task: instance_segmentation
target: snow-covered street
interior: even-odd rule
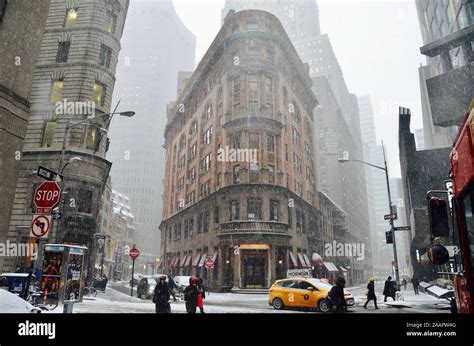
[[[355,305],[349,308],[349,313],[449,313],[449,306],[446,301],[437,299],[427,294],[416,295],[410,290],[402,291],[404,300],[393,302],[390,298],[385,304],[381,293],[381,287],[377,285],[377,295],[379,310],[375,310],[372,302],[368,304],[368,309],[362,308],[365,301],[365,287],[348,287],[355,298]],[[149,300],[140,299],[136,297],[130,297],[130,288],[126,282],[111,283],[105,292],[98,291],[97,297],[84,297],[83,303],[75,304],[73,313],[155,313],[155,305]],[[313,311],[293,310],[277,311],[268,304],[268,294],[250,294],[218,293],[210,292],[207,296],[204,304],[206,313],[314,313]],[[185,307],[184,302],[178,299],[178,302],[171,301],[171,308],[173,313],[185,313]],[[64,309],[60,306],[50,313],[61,313]]]

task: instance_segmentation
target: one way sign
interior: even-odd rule
[[[63,175],[60,174],[56,172],[42,166],[39,166],[38,168],[37,175],[49,181],[54,181],[58,183],[63,181]]]

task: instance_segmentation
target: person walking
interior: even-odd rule
[[[190,314],[195,314],[198,303],[198,279],[195,277],[191,277],[189,280],[189,286],[186,287],[183,293],[184,293],[184,297],[186,308],[187,313]]]
[[[377,305],[377,300],[375,292],[375,280],[372,278],[371,277],[367,286],[367,299],[364,305],[364,308],[367,309],[367,304],[372,300],[374,301],[375,309],[379,309]]]
[[[162,275],[159,279],[159,282],[155,287],[153,299],[156,309],[156,313],[171,313],[170,303],[169,305],[170,293],[169,288],[166,282],[166,276]]]
[[[203,300],[205,299],[206,295],[206,289],[203,283],[203,279],[199,277],[198,282],[198,299],[197,306],[200,310],[200,313],[204,313]]]
[[[177,301],[176,296],[174,290],[178,288],[171,275],[169,275],[168,278],[168,286],[170,293],[174,300],[175,303]]]
[[[401,284],[404,290],[408,289],[407,288],[407,281],[405,277],[404,277]]]
[[[331,289],[328,294],[328,297],[330,301],[330,305],[333,313],[344,313],[347,309],[347,305],[344,297],[344,293],[345,279],[342,277],[337,277],[335,281],[335,285]]]
[[[412,280],[411,280],[415,294],[415,295],[419,295],[419,281],[417,277],[415,276],[413,276]]]
[[[392,281],[392,277],[390,275],[385,282],[384,287],[383,293],[384,297],[384,302],[387,302],[387,298],[390,297],[395,301],[395,293]]]

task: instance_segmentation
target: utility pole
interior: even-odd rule
[[[389,221],[390,227],[390,231],[392,235],[393,247],[394,258],[395,266],[395,277],[397,290],[399,290],[400,281],[399,278],[398,255],[397,257],[396,239],[394,225],[394,219],[390,217]],[[384,146],[382,140],[382,148],[384,160],[384,163],[388,196],[389,204],[389,214],[392,214],[392,204],[390,187],[388,170],[387,165],[385,151]]]

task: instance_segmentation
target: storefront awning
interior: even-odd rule
[[[175,268],[177,264],[179,257],[180,256],[175,255],[172,260],[170,266],[171,268]]]
[[[200,262],[201,254],[199,253],[200,252],[196,253],[194,257],[192,262],[192,266],[194,267],[198,266],[199,260]]]
[[[305,253],[303,253],[303,257],[306,263],[306,267],[309,268],[311,268],[311,263],[307,254]]]
[[[181,268],[185,266],[185,263],[187,259],[188,255],[189,254],[183,254],[180,259],[180,266]]]
[[[314,252],[312,255],[312,263],[315,265],[323,265],[323,261],[324,262],[321,256],[318,254]]]
[[[202,267],[204,263],[206,258],[207,258],[207,252],[204,252],[202,255],[200,260],[198,264],[198,267]]]
[[[291,250],[289,253],[291,261],[291,266],[294,268],[298,268],[298,265],[297,260],[295,255]]]
[[[190,265],[192,257],[192,255],[190,252],[187,257],[185,262],[184,267],[188,267]]]
[[[324,265],[326,269],[330,272],[337,272],[339,271],[335,265],[331,262],[324,262]]]
[[[298,253],[298,258],[300,265],[301,268],[306,268],[307,266],[306,264],[302,253]]]
[[[212,260],[214,264],[215,264],[218,254],[218,249],[214,249],[213,255],[212,256]]]
[[[179,267],[182,268],[184,267],[184,262],[186,262],[187,257],[188,259],[188,254],[184,253],[183,253],[180,258],[179,261]]]
[[[347,272],[348,271],[345,267],[341,266],[338,267],[342,270],[340,271]]]

